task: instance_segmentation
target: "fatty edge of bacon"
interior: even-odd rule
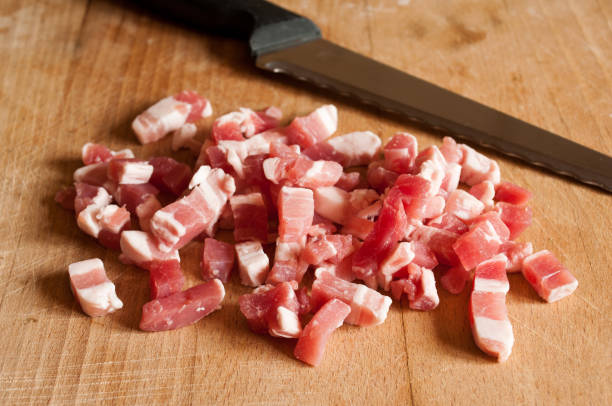
[[[578,281],[549,250],[543,250],[526,257],[523,261],[522,274],[531,285],[541,298],[550,303],[557,301],[573,293],[578,286]]]
[[[103,263],[99,258],[95,258],[70,264],[68,270],[71,282],[71,287],[73,292],[85,313],[93,317],[99,317],[115,311],[123,307],[123,303],[117,296],[115,290],[115,285],[107,278]]]
[[[269,268],[269,258],[265,253],[260,242],[249,241],[247,242],[239,243],[235,245],[236,255],[238,263],[240,278],[243,285],[255,287],[262,285],[265,281]]]

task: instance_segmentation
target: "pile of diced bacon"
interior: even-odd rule
[[[216,118],[204,143],[196,140],[197,122],[213,114],[210,102],[191,90],[161,100],[134,120],[132,127],[140,143],[156,142],[172,132],[172,149],[186,148],[194,152],[194,167],[168,157],[136,158],[130,150],[112,151],[101,145],[87,143],[82,150],[83,166],[74,172],[74,185],[57,192],[56,201],[75,213],[78,227],[104,246],[119,252],[119,261],[147,270],[150,278],[150,301],[143,305],[140,329],[148,331],[171,330],[194,323],[220,307],[233,270],[242,284],[254,289],[239,298],[239,308],[253,332],[296,340],[295,357],[308,364],[319,365],[330,334],[344,323],[367,327],[384,323],[392,301],[404,298],[411,309],[426,311],[436,308],[440,302],[436,282],[453,295],[471,285],[469,312],[474,341],[486,353],[504,362],[510,355],[514,340],[506,305],[509,272],[521,272],[542,299],[552,303],[574,292],[577,281],[550,251],[533,252],[532,244],[516,240],[531,222],[530,191],[501,180],[498,163],[447,136],[440,145],[418,150],[416,138],[408,133],[395,133],[382,149],[381,138],[368,130],[335,136],[338,120],[336,106],[326,105],[281,127],[282,112],[273,106],[257,112],[244,107]],[[72,288],[84,311],[92,316],[101,316],[123,307],[98,258],[69,265]],[[185,290],[179,250],[192,241],[202,245],[201,272],[203,283]],[[233,242],[215,239],[218,229],[233,230]],[[347,170],[362,165],[364,170]]]

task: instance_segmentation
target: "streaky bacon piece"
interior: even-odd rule
[[[149,269],[149,274],[150,294],[151,300],[157,299],[168,296],[181,291],[183,287],[185,279],[180,267],[180,263],[176,261],[169,261],[160,263],[152,264]]]
[[[350,207],[350,197],[349,193],[335,186],[327,186],[325,187],[319,187],[314,190],[313,198],[314,200],[314,209],[317,214],[338,224],[344,224]]]
[[[497,357],[498,362],[506,361],[511,354],[514,338],[511,324],[508,318],[505,300],[509,287],[506,271],[506,258],[502,255],[498,255],[479,264],[475,271],[473,289],[471,294],[469,311],[470,317],[470,322],[475,343],[486,354]]]
[[[143,183],[141,184],[123,184],[118,186],[114,194],[115,199],[119,205],[125,205],[128,211],[133,214],[135,213],[137,207],[148,200],[150,196],[156,197],[159,193],[159,191],[156,187],[149,183]]]
[[[279,237],[282,242],[294,242],[301,241],[303,237],[307,234],[309,228],[312,224],[314,213],[314,200],[313,193],[310,189],[287,187],[286,186],[281,189],[278,199],[279,227],[278,230]]]
[[[102,162],[84,166],[74,171],[73,178],[76,183],[85,183],[96,186],[103,186],[107,183],[108,179],[107,174],[108,162]]]
[[[476,197],[471,194],[460,189],[457,189],[449,194],[446,204],[445,212],[451,214],[464,221],[474,218],[481,214],[485,207],[485,204]]]
[[[433,251],[429,248],[427,244],[417,241],[412,241],[412,246],[415,256],[412,262],[417,265],[421,267],[429,269],[433,269],[438,265],[438,261]]]
[[[228,199],[235,191],[235,184],[233,178],[218,168],[212,169],[207,166],[202,166],[194,176],[192,180],[194,188],[189,194],[157,211],[150,220],[151,233],[162,243],[161,249],[180,249],[204,230],[208,235],[213,235],[213,228],[219,217]]]
[[[125,207],[120,207],[116,205],[112,204],[105,207],[99,212],[98,217],[100,226],[103,230],[107,230],[115,234],[118,234],[126,224],[130,222],[130,214]]]
[[[468,226],[464,223],[458,218],[454,215],[447,212],[437,217],[430,220],[425,224],[428,226],[438,228],[458,234],[462,234],[468,231]]]
[[[159,101],[142,113],[136,117],[132,123],[132,128],[141,144],[151,143],[159,140],[169,133],[181,127],[190,115],[192,109],[191,104],[177,100],[174,96],[170,96]]]
[[[177,250],[166,252],[159,250],[157,241],[150,233],[134,230],[129,230],[121,232],[120,242],[120,246],[122,254],[121,260],[125,263],[133,264],[143,269],[147,270],[164,265],[167,266],[176,266],[172,262],[180,263],[180,258]]]
[[[215,278],[220,280],[224,283],[228,282],[230,275],[235,263],[235,252],[234,247],[231,243],[224,242],[211,238],[205,238],[204,243],[201,266],[201,274],[204,281],[207,281]]]
[[[493,257],[499,251],[500,245],[508,239],[502,237],[491,220],[485,220],[477,223],[466,233],[462,234],[453,245],[453,248],[461,262],[461,264],[466,270],[470,270],[476,267],[480,263]]]
[[[160,190],[164,192],[173,194],[175,196],[180,196],[186,189],[193,174],[189,166],[185,164],[180,163],[173,159],[168,157],[156,157],[149,159],[148,163],[153,166],[154,169],[149,182]]]
[[[344,167],[347,167],[368,164],[379,152],[381,144],[380,138],[375,134],[369,131],[354,132],[334,137],[325,141],[334,150],[332,161],[335,161]],[[328,158],[319,158],[326,160]]]
[[[512,240],[516,239],[531,223],[532,219],[532,209],[528,206],[521,206],[499,201],[495,206],[495,210],[499,213],[501,219],[508,228],[510,232],[509,238]]]
[[[183,147],[188,147],[194,140],[197,131],[197,127],[192,123],[186,123],[180,127],[180,128],[173,132],[172,137],[172,142],[171,147],[172,151],[177,151]]]
[[[265,253],[260,242],[251,241],[235,244],[235,248],[241,282],[243,285],[255,287],[262,285],[266,279],[269,268],[269,258]]]
[[[422,268],[420,278],[416,286],[417,287],[414,299],[409,301],[409,307],[414,310],[419,310],[426,311],[431,310],[437,307],[439,303],[439,298],[437,292],[434,275],[432,270],[424,268]]]
[[[461,176],[461,181],[471,186],[478,184],[486,180],[490,181],[495,185],[500,184],[500,170],[498,164],[493,160],[476,151],[472,148],[464,144],[459,144],[459,148],[463,153],[463,159],[461,162],[462,167]]]
[[[113,312],[123,307],[122,301],[116,296],[114,284],[109,280],[105,272],[103,263],[99,258],[95,258],[70,264],[68,268],[70,279],[71,289],[85,313],[92,317],[99,317]]]
[[[311,302],[315,309],[319,308],[328,301],[335,298],[343,301],[351,307],[351,311],[345,321],[350,324],[362,326],[373,326],[383,323],[386,318],[392,300],[387,296],[382,295],[375,290],[369,288],[364,285],[352,283],[339,278],[324,270],[320,270],[315,273],[316,278],[312,286],[311,297]]]
[[[418,286],[421,280],[422,269],[426,269],[419,266],[413,262],[404,267],[393,276],[393,277],[397,279],[390,282],[390,288],[392,297],[396,300],[400,301],[403,295],[410,302],[415,300],[417,294]]]
[[[416,157],[418,153],[418,143],[416,138],[411,134],[404,132],[397,132],[384,147],[384,167],[389,170],[401,174],[409,173],[412,171]]]
[[[327,261],[336,264],[343,260],[348,255],[353,252],[354,249],[351,235],[322,235],[324,236],[309,239],[304,249],[301,253],[301,258],[310,265],[318,265],[325,261]]]
[[[213,124],[212,129],[212,136],[215,141],[230,140],[241,141],[254,135],[273,128],[277,127],[282,116],[282,112],[273,106],[263,111],[257,112],[247,108],[241,108],[237,111],[231,112],[217,118]]]
[[[225,295],[225,290],[221,281],[216,279],[193,287],[184,291],[175,293],[169,296],[153,300],[147,303],[143,306],[141,322],[139,326],[141,330],[148,331],[163,331],[177,329],[194,323],[216,310],[220,308],[220,305]]]
[[[466,223],[468,223],[471,229],[477,224],[485,221],[489,221],[502,241],[503,242],[507,241],[510,237],[510,232],[507,226],[502,220],[499,212],[494,210],[490,210],[483,213],[482,214]]]
[[[349,192],[357,188],[361,183],[361,176],[359,172],[343,172],[339,179],[334,186]]]
[[[379,193],[383,193],[386,189],[394,184],[399,175],[399,173],[384,168],[384,164],[383,161],[374,161],[368,165],[367,173],[366,175],[368,184]]]
[[[531,285],[541,298],[550,303],[557,301],[573,293],[578,286],[578,282],[568,269],[548,250],[542,250],[531,255],[523,260],[522,272],[524,277]]]
[[[460,294],[463,290],[467,281],[470,279],[470,272],[465,270],[462,265],[457,265],[446,270],[440,277],[440,282],[443,288],[452,294]]]
[[[452,163],[461,164],[464,159],[464,152],[459,146],[453,138],[446,136],[443,139],[443,143],[439,149],[448,164]]]
[[[308,268],[308,263],[301,258],[301,253],[306,245],[306,236],[302,236],[299,241],[283,242],[280,237],[277,240],[275,253],[274,264],[266,280],[267,284],[278,284],[278,283],[295,281],[299,283],[303,277]]]
[[[453,247],[460,235],[443,229],[427,226],[418,226],[411,236],[414,241],[418,241],[428,246],[434,253],[438,261],[443,264],[453,266],[458,265],[460,261]]]
[[[189,104],[191,108],[190,112],[186,119],[186,122],[191,123],[195,122],[203,118],[209,117],[213,114],[212,107],[209,101],[194,91],[189,90],[185,90],[173,96],[177,100]]]
[[[505,242],[500,246],[499,253],[504,254],[508,259],[508,266],[506,270],[509,273],[520,272],[522,268],[522,264],[524,259],[532,254],[533,254],[533,247],[531,242],[523,243],[518,242],[510,240]]]
[[[87,142],[82,148],[81,153],[83,164],[86,165],[94,164],[95,163],[106,162],[112,159],[113,155],[111,151],[106,147],[104,145],[91,143]]]
[[[91,205],[101,208],[107,206],[112,200],[112,198],[108,192],[102,187],[94,186],[81,182],[77,182],[75,185],[74,209],[76,214],[78,214],[86,208]]]
[[[332,299],[322,306],[305,327],[300,336],[294,350],[294,354],[296,358],[310,365],[315,366],[319,365],[322,360],[326,344],[334,330],[341,326],[351,311],[350,306],[337,299]]]
[[[378,284],[384,291],[389,291],[391,282],[394,274],[402,268],[411,263],[415,256],[411,243],[407,242],[400,242],[381,263],[378,270],[377,277]]]
[[[74,186],[70,186],[68,187],[63,187],[55,193],[54,200],[63,208],[67,210],[74,211],[75,209],[75,200],[77,192]]]
[[[254,290],[253,293],[240,296],[239,301],[240,310],[245,317],[252,331],[261,334],[269,333],[272,336],[290,338],[297,338],[302,330],[298,315],[300,311],[300,303],[291,283],[285,282],[275,286],[267,285],[262,286]]]
[[[110,180],[119,184],[143,184],[148,182],[154,170],[153,166],[144,161],[133,159],[114,159],[108,162],[108,171],[107,175]]]
[[[297,144],[303,148],[307,148],[330,137],[336,131],[338,121],[337,108],[333,105],[325,105],[318,108],[307,116],[303,117],[296,117],[286,129],[286,131],[290,144]]]
[[[469,193],[478,199],[484,204],[485,208],[489,208],[493,207],[494,202],[493,201],[495,194],[495,187],[492,182],[486,180],[473,186],[469,189]]]
[[[150,223],[151,219],[155,213],[163,207],[155,195],[149,195],[147,199],[136,207],[135,213],[138,219],[141,230],[146,231],[150,231]]]
[[[267,237],[268,225],[267,210],[261,193],[251,193],[249,194],[232,196],[229,200],[233,215],[234,227],[234,240],[238,242],[247,241],[258,241],[262,243],[266,243]]]
[[[533,194],[529,191],[519,186],[509,182],[504,182],[498,183],[495,193],[495,200],[512,204],[517,205],[522,205],[526,204]]]

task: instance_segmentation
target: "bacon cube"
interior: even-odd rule
[[[77,215],[86,208],[93,205],[99,208],[107,206],[112,200],[111,195],[102,187],[94,186],[81,182],[77,182],[75,185],[74,210]]]
[[[193,174],[189,166],[178,162],[172,158],[166,157],[156,157],[149,159],[148,163],[153,166],[154,169],[150,179],[150,183],[162,191],[179,197],[186,189]]]
[[[310,265],[318,265],[325,261],[337,264],[341,261],[354,250],[351,235],[322,235],[324,236],[309,239],[304,250],[301,253],[301,258]]]
[[[453,266],[459,264],[459,260],[453,246],[458,240],[460,236],[459,234],[438,228],[426,226],[418,226],[411,236],[414,241],[420,242],[428,246],[431,251],[433,251],[436,256],[437,261],[443,264]]]
[[[146,231],[150,231],[150,223],[151,219],[155,213],[162,208],[162,206],[158,199],[155,196],[151,195],[147,197],[147,199],[136,207],[135,213],[138,218],[139,223],[141,230]]]
[[[522,274],[525,278],[537,292],[540,297],[550,303],[557,301],[571,294],[578,287],[578,282],[575,278],[548,249],[534,253],[523,260]]]
[[[384,147],[384,165],[386,169],[402,174],[411,172],[413,168],[416,157],[418,153],[418,146],[417,139],[411,134],[403,132],[397,132]]]
[[[269,258],[265,253],[260,242],[249,241],[236,244],[235,247],[241,281],[243,285],[256,287],[263,284],[268,273],[269,267]]]
[[[232,270],[235,262],[235,253],[234,246],[228,243],[216,240],[212,238],[205,238],[204,243],[201,266],[201,270],[202,278],[206,281],[216,278],[220,280],[224,283],[228,282]]]
[[[73,178],[76,183],[85,183],[96,186],[104,186],[108,181],[107,172],[108,166],[108,162],[102,162],[84,166],[74,171]]]
[[[152,300],[168,296],[181,291],[183,287],[185,279],[180,267],[180,263],[177,261],[167,261],[165,262],[155,263],[150,266],[149,269],[150,296]]]
[[[357,188],[361,183],[361,176],[359,172],[343,172],[338,180],[334,186],[349,192]]]
[[[306,244],[306,236],[302,236],[299,241],[283,242],[280,237],[277,240],[274,260],[274,264],[266,280],[267,284],[278,284],[278,283],[295,281],[299,283],[308,268],[308,263],[301,258],[301,254]]]
[[[495,210],[500,214],[500,218],[508,228],[510,232],[509,238],[513,240],[517,238],[531,223],[532,219],[532,209],[528,206],[521,206],[499,201],[495,206]]]
[[[99,258],[95,258],[70,264],[68,269],[72,291],[79,302],[84,312],[92,317],[99,317],[115,311],[123,307],[122,301],[116,296],[114,284],[107,278],[103,263]]]
[[[311,226],[314,213],[314,202],[313,193],[310,189],[287,187],[286,186],[281,189],[278,199],[279,227],[278,232],[280,240],[284,242],[293,242],[300,241],[307,233],[310,226]]]
[[[180,263],[180,258],[177,250],[166,252],[160,250],[158,241],[150,234],[142,231],[131,230],[129,231],[122,231],[120,239],[120,246],[124,262],[128,262],[147,270],[164,265],[169,266],[174,265],[164,263],[171,262],[175,262]]]
[[[462,190],[458,189],[450,193],[447,200],[445,211],[453,215],[462,220],[469,220],[479,215],[483,211],[485,207],[484,203],[479,200],[474,196]]]
[[[354,132],[334,137],[326,141],[333,149],[336,153],[336,157],[340,156],[344,157],[339,161],[332,159],[345,167],[368,164],[379,152],[381,144],[380,138],[375,134],[369,131]]]
[[[462,265],[458,265],[448,269],[444,272],[440,278],[440,282],[443,288],[447,290],[449,293],[456,294],[460,294],[463,290],[467,281],[470,279],[470,272],[465,270]]]
[[[303,148],[307,148],[330,137],[336,131],[338,121],[337,108],[333,105],[324,105],[308,115],[304,117],[296,117],[286,129],[290,144],[297,144]]]
[[[504,254],[508,259],[508,266],[506,270],[508,273],[519,272],[521,271],[523,260],[527,257],[533,254],[533,248],[532,243],[528,242],[526,243],[522,243],[510,240],[505,242],[500,246],[499,253]]]
[[[195,323],[219,308],[225,294],[224,286],[217,278],[213,280],[193,287],[184,291],[175,293],[166,297],[155,299],[147,303],[143,306],[141,322],[139,326],[141,330],[148,331],[163,331],[177,329]]]
[[[464,159],[464,152],[459,146],[453,138],[447,136],[443,138],[443,144],[439,149],[445,159],[447,163],[454,163],[461,164]]]
[[[325,187],[315,188],[313,197],[314,201],[314,209],[317,214],[336,223],[340,224],[344,223],[350,207],[349,200],[350,196],[349,193],[335,186],[329,186]]]
[[[497,187],[495,191],[495,199],[498,201],[504,202],[517,205],[524,205],[531,198],[532,194],[531,192],[517,185],[513,184],[509,182],[501,182]]]
[[[458,218],[454,215],[446,212],[439,216],[432,219],[427,222],[426,226],[438,228],[458,234],[462,234],[468,231],[468,226]]]
[[[485,208],[491,208],[493,205],[493,201],[495,194],[495,187],[492,182],[486,180],[473,186],[469,189],[469,193],[478,199],[484,204]]]
[[[251,240],[265,243],[267,239],[268,223],[267,214],[267,210],[261,193],[251,193],[249,194],[232,196],[229,201],[233,215],[234,227],[234,240],[238,242]]]
[[[459,147],[462,150],[463,154],[461,177],[461,181],[471,186],[487,180],[496,185],[500,183],[500,170],[498,164],[494,161],[464,144],[460,144]]]
[[[430,269],[434,269],[438,265],[438,261],[434,253],[428,246],[426,243],[421,242],[414,240],[416,241],[412,241],[412,245],[413,251],[415,255],[412,262],[417,265],[424,268]]]
[[[462,266],[467,270],[471,270],[484,261],[493,257],[498,252],[501,245],[504,241],[494,226],[492,222],[488,220],[484,220],[474,225],[470,231],[460,236],[452,246],[460,261]]]
[[[180,128],[173,132],[172,137],[172,142],[171,147],[173,151],[177,151],[184,147],[199,145],[194,139],[197,132],[197,128],[194,124],[190,123],[186,123],[180,127]],[[200,148],[195,148],[197,154]]]
[[[390,287],[390,283],[394,274],[402,268],[411,263],[415,255],[411,243],[405,242],[400,242],[380,264],[377,275],[378,284],[384,291],[389,291]]]
[[[366,176],[368,184],[379,193],[383,193],[387,188],[392,186],[395,182],[399,175],[399,173],[386,169],[384,165],[383,161],[374,161],[368,165],[367,173]]]
[[[173,96],[177,100],[189,104],[191,108],[190,112],[186,120],[188,123],[192,123],[204,118],[211,116],[213,114],[212,107],[209,101],[194,91],[189,90],[185,90]]]
[[[437,307],[439,303],[439,299],[436,287],[434,274],[431,269],[422,268],[420,278],[416,286],[416,292],[413,300],[409,300],[409,307],[414,310],[419,310],[426,311],[431,310]]]
[[[157,141],[169,133],[178,129],[184,124],[190,115],[192,109],[191,104],[177,100],[175,97],[171,96],[161,100],[136,117],[132,123],[132,128],[141,144],[145,144]]]
[[[148,200],[150,196],[156,196],[160,193],[156,187],[149,183],[144,183],[140,184],[122,184],[118,186],[114,194],[115,199],[119,205],[125,205],[127,209],[130,213],[136,213],[136,208],[141,204]]]
[[[91,143],[86,143],[82,148],[81,152],[83,163],[87,165],[104,162],[107,162],[114,158],[117,159],[127,159],[134,158],[133,152],[129,149],[125,149],[118,151],[112,151],[103,145]]]

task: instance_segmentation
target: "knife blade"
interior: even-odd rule
[[[608,156],[511,116],[332,43],[322,38],[318,27],[310,20],[263,0],[182,0],[170,2],[162,0],[148,0],[147,5],[175,18],[205,30],[247,39],[257,67],[276,73],[285,74],[356,99],[385,111],[401,115],[418,122],[519,159],[612,193],[612,158]]]

